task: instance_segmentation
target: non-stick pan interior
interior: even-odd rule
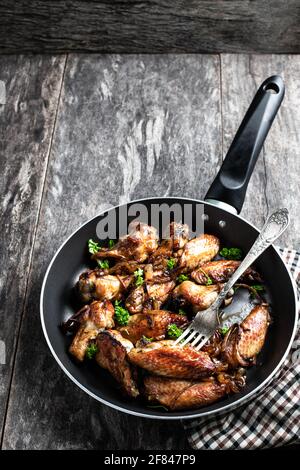
[[[267,285],[272,309],[272,324],[269,329],[267,339],[263,349],[258,358],[258,365],[251,368],[248,373],[247,385],[242,393],[232,395],[214,404],[199,409],[179,412],[171,412],[150,408],[142,401],[136,400],[131,401],[123,397],[114,381],[109,374],[94,363],[86,362],[78,365],[67,352],[70,339],[61,332],[59,325],[78,308],[73,289],[80,273],[91,267],[87,251],[87,240],[96,237],[96,226],[102,216],[98,216],[87,223],[71,236],[58,252],[52,262],[45,278],[41,301],[42,319],[45,335],[55,357],[67,374],[80,386],[96,398],[124,411],[149,417],[170,418],[184,418],[193,417],[219,410],[228,405],[238,404],[240,400],[253,392],[266,381],[282,360],[290,344],[295,324],[296,307],[294,289],[289,275],[280,257],[272,246],[259,259],[255,265],[262,275]],[[219,237],[223,245],[228,246],[240,247],[246,254],[257,235],[257,231],[244,220],[209,204],[205,204],[205,232],[214,234]],[[191,200],[171,198],[158,199],[154,198],[142,201],[149,209],[152,204],[166,204],[170,205],[177,203],[181,205],[189,203],[194,206],[201,202]]]

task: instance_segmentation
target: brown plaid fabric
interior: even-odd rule
[[[298,329],[289,355],[283,366],[270,383],[261,393],[249,403],[240,407],[233,411],[219,416],[198,419],[184,425],[188,433],[188,438],[191,446],[195,449],[261,449],[291,444],[300,443],[300,323],[298,323]],[[298,297],[300,292],[300,253],[293,250],[278,248],[282,256],[292,273],[297,285]]]

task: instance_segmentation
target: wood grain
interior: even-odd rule
[[[299,190],[300,158],[299,160],[300,137],[299,133],[300,119],[299,107],[300,103],[300,91],[297,78],[300,72],[300,56],[272,55],[222,55],[222,105],[224,145],[227,148],[256,90],[266,77],[276,74],[281,75],[286,85],[285,97],[278,114],[269,133],[250,182],[242,214],[260,228],[268,212],[279,207],[287,207],[291,215],[291,225],[278,241],[279,244],[299,249],[300,245]]]
[[[145,0],[93,1],[75,0],[71,2],[50,0],[32,0],[28,2],[24,0],[2,0],[0,7],[0,50],[5,53],[34,52],[56,52],[75,51],[111,53],[172,52],[260,52],[300,53],[300,23],[299,18],[300,6],[298,0],[288,0],[284,2],[280,0],[210,0]]]
[[[94,449],[187,449],[186,436],[180,424],[143,420],[114,411],[88,397],[66,378],[52,358],[43,338],[39,323],[39,308],[38,301],[42,279],[49,261],[61,242],[80,224],[108,205],[131,199],[153,195],[180,195],[202,197],[221,159],[220,72],[218,56],[101,56],[71,55],[67,63],[37,233],[24,316],[17,355],[17,362],[11,390],[3,445],[5,449],[40,449],[44,448],[69,449],[81,448]]]
[[[45,173],[63,72],[64,57],[38,56],[27,57],[17,56],[1,57],[0,77],[6,96],[0,109],[1,148],[0,171],[1,213],[0,256],[1,271],[0,276],[0,340],[5,341],[6,355],[6,364],[0,364],[0,432],[3,423],[14,358],[14,354],[24,302],[33,242]]]

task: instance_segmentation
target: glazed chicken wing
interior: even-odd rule
[[[116,380],[117,382],[121,384],[123,389],[128,396],[137,397],[139,393],[136,381],[136,372],[135,367],[128,362],[127,356],[129,351],[133,348],[133,344],[122,336],[118,331],[112,330],[106,330],[98,335],[96,343],[97,345],[98,351],[95,358],[97,363],[102,367],[110,372]]]
[[[81,275],[77,284],[77,290],[82,301],[83,302],[89,302],[94,299],[102,300],[105,299],[112,300],[118,298],[121,293],[129,286],[133,279],[133,275],[125,275],[123,276],[119,275],[115,276],[107,274],[103,274],[101,270],[96,269],[94,270],[85,272]]]
[[[268,307],[266,304],[262,304],[253,308],[253,309],[240,325],[234,324],[227,333],[222,345],[222,354],[223,358],[232,368],[240,366],[248,366],[254,363],[256,357],[263,347],[268,327],[270,323],[270,316]]]
[[[77,330],[70,347],[68,351],[80,361],[83,361],[88,346],[90,341],[96,338],[96,337],[100,331],[106,328],[112,328],[114,325],[113,317],[114,313],[114,308],[110,301],[106,300],[102,301],[95,301],[83,308],[64,323],[63,328],[66,331],[70,331]]]
[[[151,376],[149,376],[144,378],[144,393],[149,402],[158,402],[171,410],[190,409],[197,408],[201,406],[208,405],[222,398],[226,393],[226,384],[220,384],[215,380],[196,382],[185,380],[178,380],[170,378]]]
[[[110,248],[102,248],[94,255],[94,259],[106,257],[105,258],[111,257],[121,260],[134,260],[140,263],[144,262],[158,247],[158,238],[157,231],[154,227],[138,222],[133,225],[130,233],[118,241],[114,247]]]
[[[156,310],[157,309],[166,301],[169,295],[174,288],[176,284],[175,281],[171,280],[170,281],[161,283],[147,283],[146,286],[148,297],[148,299],[152,301],[152,305],[155,305]]]
[[[174,342],[165,340],[148,344],[148,345],[142,348],[136,348],[131,350],[128,355],[131,363],[157,375],[169,377],[191,379],[198,379],[205,377],[223,369],[223,365],[219,363],[212,361],[208,354],[204,352],[195,350],[193,347],[189,346],[182,347],[179,345],[174,346]]]
[[[164,259],[171,257],[174,253],[183,248],[188,241],[189,231],[189,227],[185,224],[178,223],[173,221],[168,227],[165,233],[162,241],[158,247],[155,251],[151,256],[149,262],[157,265]]]
[[[175,324],[179,327],[187,323],[187,316],[177,314],[164,310],[152,310],[154,311],[149,311],[145,314],[137,314],[130,317],[127,325],[119,328],[120,333],[134,344],[144,336],[153,339],[163,339],[166,334],[168,326],[171,324]]]
[[[216,299],[220,290],[221,285],[217,285],[203,286],[196,284],[191,281],[184,281],[175,288],[172,294],[172,298],[177,301],[183,306],[188,305],[192,305],[194,311],[196,312],[207,309]]]
[[[215,261],[207,262],[200,267],[193,271],[192,270],[191,276],[193,280],[202,285],[206,285],[209,279],[214,283],[223,283],[228,281],[231,276],[236,270],[240,266],[240,261],[228,260],[217,260]],[[242,281],[254,281],[261,282],[261,277],[252,267],[248,268],[240,279]]]
[[[199,266],[207,262],[212,260],[217,254],[220,247],[220,243],[218,238],[212,235],[204,234],[191,240],[185,244],[182,255],[180,259],[179,266],[182,270],[182,272],[187,272],[195,269]]]

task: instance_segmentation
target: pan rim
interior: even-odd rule
[[[118,405],[112,403],[98,396],[83,385],[73,376],[63,364],[54,349],[49,338],[44,319],[43,301],[45,288],[49,273],[53,264],[60,252],[72,237],[86,225],[107,211],[117,208],[124,205],[131,204],[148,200],[177,199],[187,200],[213,207],[217,207],[215,205],[205,201],[191,198],[176,196],[167,196],[161,197],[155,196],[151,197],[142,198],[119,204],[102,211],[91,218],[87,220],[71,233],[69,237],[61,244],[53,256],[48,266],[44,276],[40,296],[40,319],[44,336],[51,353],[54,358],[67,377],[82,390],[97,401],[118,411],[131,415],[143,418],[166,420],[187,420],[210,416],[221,413],[227,412],[240,406],[247,401],[254,398],[270,381],[281,367],[285,360],[290,350],[295,337],[299,313],[299,309],[296,284],[280,253],[274,245],[271,245],[281,260],[288,275],[293,289],[295,306],[295,316],[293,329],[289,343],[281,359],[277,365],[264,381],[249,393],[230,404],[222,406],[219,410],[214,410],[190,414],[182,416],[179,411],[177,416],[175,415],[171,416],[159,414],[151,414],[130,410]],[[250,226],[259,233],[259,229],[254,225],[238,214],[230,214],[237,217]],[[224,208],[219,210],[226,212]]]

